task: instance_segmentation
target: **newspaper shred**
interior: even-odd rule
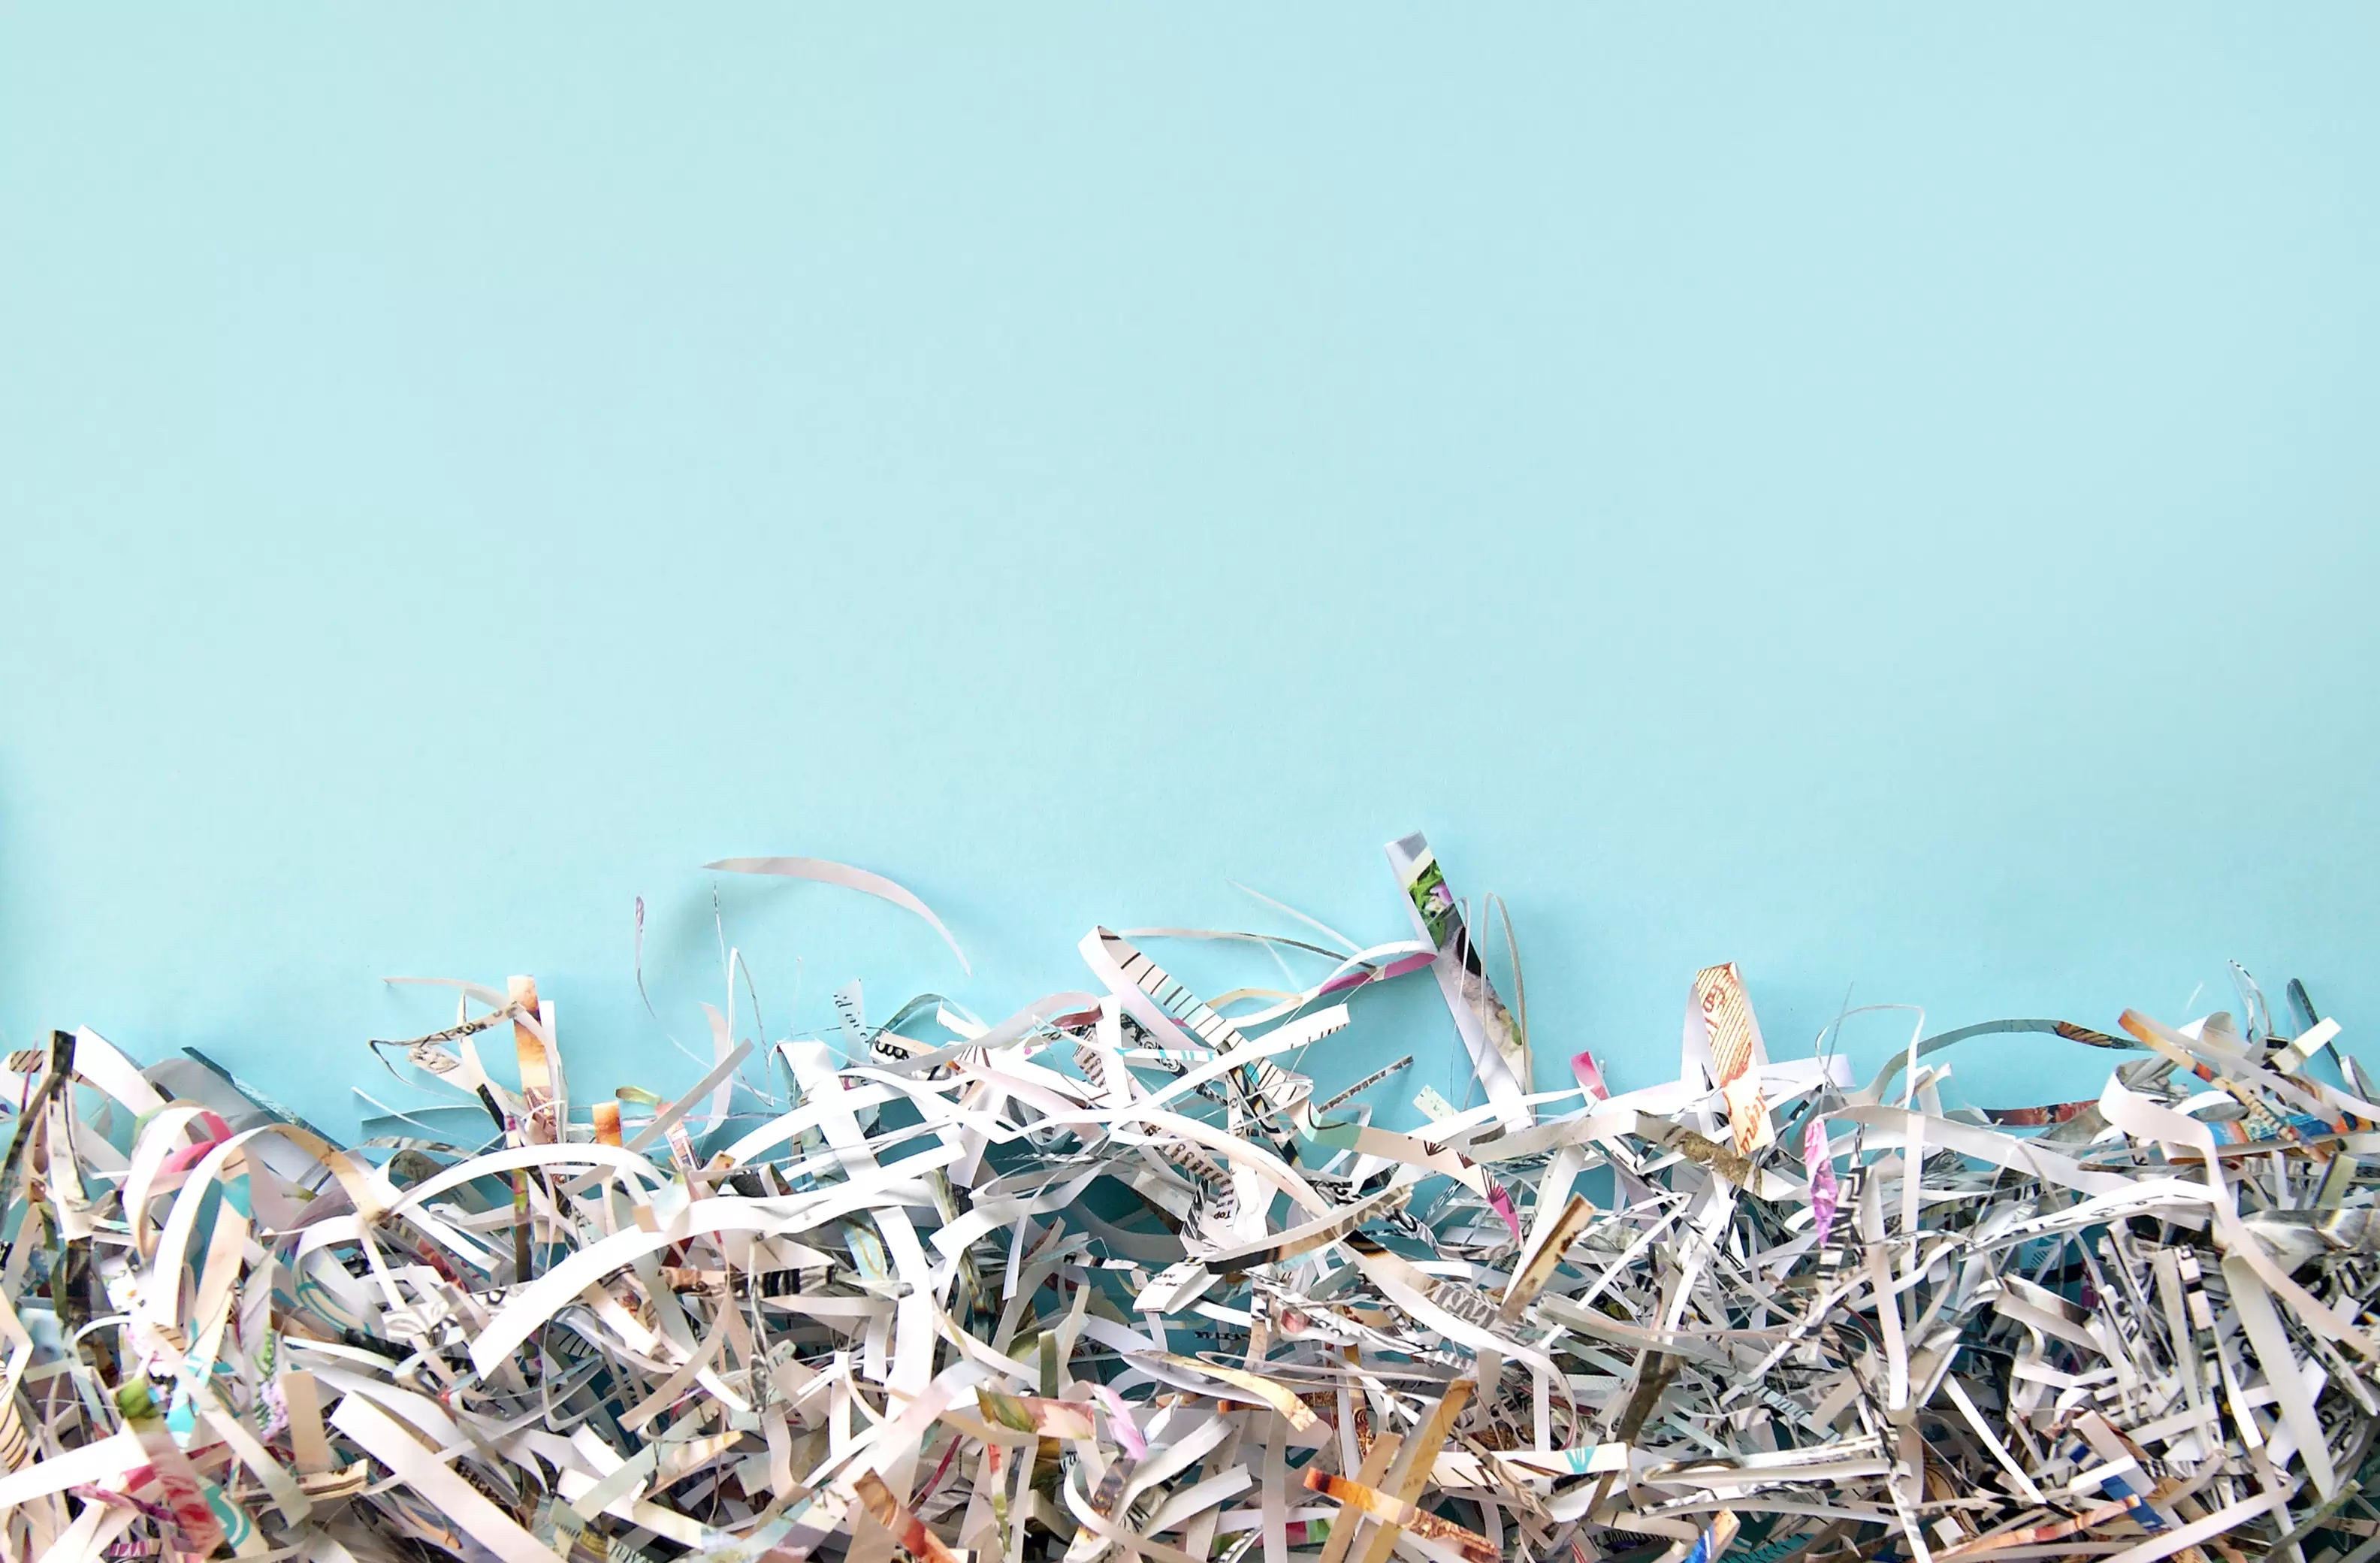
[[[930,994],[874,1020],[856,983],[837,992],[829,1032],[762,1042],[731,985],[688,1081],[601,1082],[565,1069],[553,1006],[530,980],[453,984],[453,1023],[355,1053],[366,1138],[344,1146],[194,1053],[145,1067],[88,1029],[8,1056],[0,1263],[0,1541],[19,1563],[212,1557],[391,1563],[400,1559],[941,1563],[1442,1563],[2090,1557],[2363,1563],[2380,1557],[2380,1209],[2361,1158],[2380,1154],[2380,1105],[2300,983],[2277,1017],[2243,971],[2239,1018],[2006,1020],[1925,1037],[1864,1083],[1831,1050],[1772,1059],[1733,964],[1693,975],[1676,1078],[1619,1094],[1567,1037],[1575,1086],[1533,1092],[1524,1006],[1507,1005],[1429,844],[1409,836],[1389,856],[1415,937],[1381,945],[1170,929],[1087,934],[1087,983],[987,1022]],[[1362,1023],[1363,987],[1432,971],[1475,1069],[1465,1101],[1424,1089],[1417,1131],[1374,1121],[1408,1059],[1335,1092],[1299,1072],[1308,1044]],[[2096,1098],[1983,1111],[1944,1103],[1951,1046],[2020,1033],[2113,1065]],[[1202,997],[1143,946],[1182,936],[1234,938],[1269,961],[1257,985]],[[810,858],[714,864],[877,896],[957,936],[892,880]]]

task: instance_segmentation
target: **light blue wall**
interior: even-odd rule
[[[144,1057],[200,1045],[335,1126],[372,1069],[361,1041],[434,1027],[442,1007],[382,974],[538,975],[586,1087],[686,1079],[630,979],[631,898],[652,906],[648,963],[668,1027],[690,1042],[718,985],[704,860],[771,850],[844,858],[908,881],[975,956],[973,980],[899,912],[820,888],[722,885],[771,1033],[824,1023],[831,987],[859,975],[879,1012],[925,984],[992,1012],[1081,978],[1073,941],[1095,921],[1280,924],[1225,884],[1238,878],[1366,938],[1403,932],[1379,843],[1427,828],[1464,891],[1500,890],[1521,930],[1540,1046],[1593,1045],[1624,1085],[1668,1075],[1690,971],[1739,959],[1776,1052],[1801,1052],[1842,1000],[1923,1002],[1939,1023],[2046,1012],[2104,1026],[2129,1002],[2175,1020],[2226,999],[2224,959],[2306,982],[2359,1041],[2376,1035],[2374,501],[2380,501],[2380,12],[2367,6],[725,6],[8,7],[0,29],[0,1020],[11,1046],[87,1021]],[[1417,1042],[1446,1085],[1444,1015],[1420,991],[1373,998],[1341,1074]],[[2096,1071],[2020,1048],[1955,1060],[1986,1100],[2090,1088]],[[1205,982],[1272,975],[1205,954],[1183,962]]]

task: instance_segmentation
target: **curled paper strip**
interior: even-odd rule
[[[1937,1558],[2380,1557],[2380,1205],[2361,1157],[2380,1153],[2380,1110],[2339,1029],[2292,983],[2288,1035],[2241,971],[2242,1012],[2172,1026],[2127,1011],[2112,1032],[2025,1019],[1919,1038],[1864,1086],[1834,1056],[1772,1059],[1733,965],[1695,974],[1677,1079],[1618,1094],[1570,1038],[1576,1089],[1534,1092],[1519,972],[1495,977],[1426,841],[1390,849],[1414,940],[1335,949],[1291,936],[1160,929],[1314,967],[1203,996],[1120,934],[1086,934],[1087,990],[1046,995],[990,1024],[929,994],[874,1020],[856,983],[836,991],[828,1038],[741,1036],[733,1001],[712,1010],[708,1074],[607,1085],[565,1064],[554,1004],[529,980],[459,984],[453,1023],[358,1054],[358,1078],[407,1092],[343,1147],[194,1055],[147,1066],[87,1030],[9,1056],[0,1174],[0,1533],[11,1559],[399,1559],[931,1563],[1448,1563]],[[1370,1099],[1409,1059],[1330,1091],[1300,1070],[1318,1038],[1364,1032],[1364,988],[1427,969],[1475,1070],[1467,1092],[1423,1092],[1421,1129],[1379,1125]],[[1945,1104],[1949,1046],[2010,1033],[2096,1050],[2115,1067],[2094,1097],[1977,1109]],[[843,884],[941,922],[892,881],[807,858],[714,864]],[[1597,1043],[1623,1069],[1664,1050]]]

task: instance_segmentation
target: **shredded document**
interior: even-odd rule
[[[2366,1563],[2380,1557],[2380,1164],[2375,1089],[2299,983],[2273,1007],[2242,971],[2239,1015],[2009,1020],[1923,1036],[1864,1082],[1829,1048],[1769,1051],[1753,1008],[1759,975],[1723,962],[1691,974],[1675,1078],[1615,1093],[1604,1079],[1649,1073],[1623,1038],[1552,1038],[1571,1078],[1541,1090],[1509,924],[1414,836],[1391,844],[1382,898],[1415,935],[1366,948],[1305,921],[1297,934],[1090,929],[1083,984],[987,1020],[929,994],[875,1019],[857,983],[838,991],[828,1032],[766,1041],[731,983],[686,1079],[614,1082],[566,1067],[552,1004],[530,979],[455,983],[418,1036],[354,1046],[362,1137],[343,1145],[196,1052],[141,1062],[88,1028],[6,1057],[0,1185],[0,1538],[18,1563],[242,1559],[851,1563],[1548,1563],[2096,1558]],[[1352,1083],[1301,1073],[1309,1044],[1364,1025],[1365,988],[1434,972],[1469,1068],[1466,1092],[1423,1087],[1383,1048]],[[2019,1033],[2105,1057],[2096,1097],[1983,1110],[1957,1105],[1949,1050]],[[864,892],[924,918],[957,954],[965,937],[892,879],[818,859],[760,856],[710,865]],[[1258,960],[1245,987],[1200,995],[1160,964],[1164,940],[1221,937]],[[1401,1096],[1427,1127],[1378,1122]]]

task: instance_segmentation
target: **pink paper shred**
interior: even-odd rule
[[[1810,1175],[1810,1197],[1818,1245],[1823,1247],[1828,1237],[1839,1197],[1840,1185],[1828,1154],[1828,1140],[1824,1120],[1814,1117],[1805,1130],[1803,1158]]]
[[[1574,1077],[1584,1091],[1595,1100],[1608,1100],[1609,1093],[1597,1067],[1590,1052],[1582,1051],[1572,1056],[1571,1065]]]

